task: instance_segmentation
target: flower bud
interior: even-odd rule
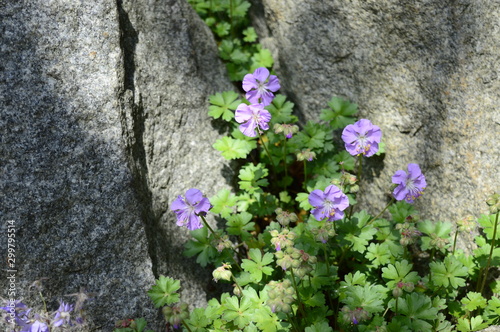
[[[397,298],[402,296],[403,294],[403,290],[401,288],[397,287],[392,290],[393,297]]]
[[[316,159],[316,153],[310,150],[311,149],[305,149],[307,150],[303,150],[297,153],[297,160],[300,161],[306,161],[304,160],[312,161],[315,157]]]
[[[230,270],[227,270],[231,268],[231,265],[226,263],[223,263],[223,265],[215,269],[212,274],[214,279],[216,282],[221,279],[225,280],[230,281],[231,279],[232,274]]]
[[[476,227],[476,222],[474,217],[469,215],[457,221],[458,230],[462,232],[472,233],[473,231]]]
[[[496,193],[492,193],[494,194],[490,195],[486,201],[486,202],[489,206],[489,209],[491,214],[495,214],[499,212],[500,210],[500,194]]]
[[[276,219],[281,225],[285,227],[289,225],[291,222],[295,222],[299,219],[298,218],[296,214],[292,212],[284,211],[280,208],[278,208],[274,211],[277,215]]]

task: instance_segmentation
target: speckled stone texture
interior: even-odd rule
[[[277,61],[276,71],[281,80],[283,93],[287,94],[295,103],[304,120],[319,118],[320,111],[334,95],[346,98],[359,105],[360,115],[382,128],[387,153],[384,158],[373,157],[364,165],[369,174],[361,188],[361,206],[376,214],[386,203],[389,198],[392,176],[398,169],[406,169],[407,163],[418,163],[426,176],[428,187],[424,195],[416,204],[424,219],[455,221],[470,214],[477,216],[487,212],[486,197],[494,191],[500,191],[500,156],[497,141],[500,130],[500,81],[497,76],[500,69],[500,3],[496,1],[386,1],[370,0],[366,1],[256,0],[256,26],[265,46],[272,50]],[[470,238],[461,243],[468,247]]]
[[[209,274],[181,255],[182,247],[188,232],[175,226],[175,217],[168,209],[170,202],[191,187],[197,187],[210,196],[226,184],[221,157],[211,146],[218,134],[206,114],[208,94],[231,86],[217,57],[217,49],[209,31],[185,1],[96,1],[0,1],[0,132],[0,211],[1,221],[0,252],[6,258],[7,220],[13,220],[16,228],[17,298],[37,299],[37,292],[28,292],[29,284],[45,276],[43,292],[50,310],[58,309],[58,300],[72,301],[63,295],[77,292],[81,287],[98,294],[88,305],[88,320],[93,330],[110,331],[116,319],[146,317],[155,331],[161,331],[160,317],[146,294],[157,275],[165,274],[182,280],[184,300],[194,305],[204,304]],[[7,297],[6,271],[3,266],[0,278],[1,297]]]

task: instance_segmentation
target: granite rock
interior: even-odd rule
[[[194,261],[181,258],[182,243],[188,238],[186,230],[175,226],[175,218],[168,208],[171,201],[191,187],[196,187],[211,195],[226,184],[221,157],[210,147],[218,134],[206,114],[208,93],[232,87],[217,56],[217,50],[210,32],[185,1],[104,1],[80,2],[34,0],[0,2],[0,106],[1,112],[0,179],[1,253],[6,256],[8,221],[12,220],[16,230],[16,298],[41,303],[30,284],[45,277],[43,291],[50,310],[57,309],[59,300],[72,301],[67,295],[83,289],[96,294],[86,307],[90,328],[110,332],[115,320],[126,318],[146,317],[154,330],[161,330],[160,316],[145,293],[159,274],[182,279],[184,300],[194,305],[204,304],[209,272],[196,268]],[[6,269],[2,269],[0,289],[7,290]]]

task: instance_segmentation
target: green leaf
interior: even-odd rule
[[[462,304],[464,305],[466,310],[470,311],[474,311],[478,308],[484,308],[487,306],[487,302],[485,298],[479,293],[475,292],[468,292],[466,297],[461,300]]]
[[[333,332],[333,330],[329,325],[328,323],[323,321],[324,322],[316,323],[314,324],[305,328],[305,332],[328,332],[332,331]]]
[[[232,12],[233,17],[245,17],[247,13],[247,12],[251,5],[249,1],[243,0],[233,0],[229,2],[229,6],[233,6],[230,9],[229,7],[230,13]]]
[[[240,303],[239,299],[235,296],[224,299],[226,300],[221,304],[225,309],[222,315],[222,319],[227,321],[231,321],[237,326],[241,329],[252,321],[252,302],[250,298],[243,296]]]
[[[242,32],[245,37],[242,39],[246,42],[250,42],[249,43],[255,42],[258,38],[254,28],[253,27],[249,27],[246,29],[242,31],[244,32]]]
[[[247,259],[243,259],[241,266],[245,272],[249,272],[255,283],[261,282],[262,278],[262,274],[271,275],[273,271],[273,268],[265,265],[268,265],[274,261],[273,254],[267,253],[263,256],[259,249],[254,248],[249,250],[249,256],[251,260]]]
[[[406,283],[411,282],[415,284],[419,281],[419,277],[416,271],[411,271],[413,265],[408,263],[405,259],[400,262],[395,262],[395,264],[390,264],[386,267],[382,268],[382,277],[391,281],[386,282],[389,289],[394,289],[397,283],[400,282]]]
[[[227,136],[217,140],[213,146],[217,150],[221,152],[223,157],[227,160],[235,159],[240,158],[244,158],[250,153],[252,149],[252,145],[249,141],[238,139],[234,139]]]
[[[189,240],[185,245],[186,250],[184,251],[184,255],[190,257],[198,255],[197,259],[197,263],[204,267],[214,259],[217,254],[217,250],[212,246],[210,237],[208,237],[208,231],[206,227],[201,228],[190,232],[192,236],[193,236],[194,240]]]
[[[429,264],[432,275],[432,282],[437,286],[442,286],[446,287],[450,286],[454,288],[463,287],[465,286],[465,279],[460,277],[466,277],[468,274],[468,269],[453,256],[448,256],[444,258],[444,262],[432,262]]]
[[[313,208],[309,203],[308,198],[310,194],[308,193],[298,193],[296,197],[296,201],[299,202],[299,207],[307,211],[311,210]]]
[[[315,123],[308,121],[303,130],[298,133],[290,140],[294,143],[297,142],[299,146],[303,146],[304,148],[315,149],[321,149],[325,146],[325,142],[327,138],[327,135],[331,135],[324,128]]]
[[[227,232],[231,235],[242,236],[243,240],[246,240],[251,235],[247,232],[251,232],[255,230],[255,223],[251,222],[253,215],[247,212],[241,212],[241,213],[230,216],[227,221]]]
[[[206,327],[211,323],[211,319],[205,314],[206,310],[205,308],[195,308],[191,313],[189,317],[190,318],[184,321],[189,325],[189,326],[192,332],[201,332],[206,331]]]
[[[339,232],[345,233],[343,241],[347,241],[348,243],[352,245],[352,250],[357,251],[362,254],[366,251],[366,247],[373,238],[378,231],[371,225],[365,227],[366,223],[370,220],[370,216],[365,211],[361,211],[354,214],[351,219],[347,220],[347,219],[338,222],[339,228]]]
[[[256,69],[260,67],[272,68],[274,61],[271,52],[267,49],[260,49],[259,51],[252,56],[251,61],[252,62],[250,70],[252,73]]]
[[[336,164],[342,165],[341,167],[345,170],[350,171],[354,170],[355,162],[355,158],[346,151],[344,150],[334,155],[333,159],[338,163]]]
[[[356,271],[354,275],[352,273],[348,273],[345,277],[345,281],[341,282],[341,286],[344,287],[359,285],[364,286],[366,283],[366,275],[360,272],[361,271]]]
[[[343,128],[350,124],[353,124],[356,120],[353,116],[357,111],[357,105],[341,98],[337,97],[333,97],[328,103],[329,109],[322,109],[321,112],[320,119],[324,120],[329,122],[331,127],[335,129]]]
[[[214,32],[220,37],[226,36],[229,34],[231,27],[230,23],[226,22],[219,22],[215,25]]]
[[[174,303],[179,302],[179,294],[175,293],[180,289],[180,281],[161,275],[159,279],[156,280],[156,284],[147,292],[149,296],[153,302],[156,308],[161,307],[165,305],[169,305]]]
[[[215,213],[219,213],[223,218],[228,218],[232,212],[238,200],[237,200],[236,196],[227,189],[222,189],[214,196],[209,199],[210,202],[213,206],[211,212]]]
[[[215,119],[221,118],[226,121],[230,121],[235,117],[233,112],[242,102],[237,93],[233,91],[226,91],[221,93],[216,93],[215,95],[211,95],[209,98],[210,105],[208,114]]]
[[[385,309],[383,300],[387,297],[387,290],[383,287],[379,285],[377,286],[367,284],[363,286],[352,286],[348,287],[345,293],[345,298],[342,299],[342,302],[348,305],[351,309],[358,308],[362,308],[370,313],[374,313],[383,312]]]
[[[393,220],[397,223],[404,223],[409,216],[415,215],[415,210],[414,206],[404,201],[399,201],[391,205],[388,209],[392,216]]]
[[[450,234],[453,227],[451,223],[447,222],[433,222],[429,220],[425,220],[425,221],[418,223],[418,229],[427,236],[421,237],[422,243],[422,250],[435,249],[445,253],[447,248],[451,245],[450,242]]]
[[[470,319],[470,320],[466,318],[458,318],[457,330],[462,332],[475,331],[481,330],[489,326],[487,325],[489,324],[483,323],[483,318],[480,316],[475,316]]]
[[[277,123],[281,124],[286,123],[294,123],[298,121],[298,118],[292,114],[294,105],[292,102],[286,100],[286,96],[279,94],[275,96],[270,105],[266,106],[266,108],[270,113],[272,117],[271,119],[272,125]]]
[[[238,182],[240,189],[245,191],[251,194],[258,192],[262,192],[261,187],[265,187],[269,184],[267,179],[264,178],[268,176],[268,169],[262,164],[260,163],[256,165],[250,164],[245,165],[240,171],[238,176],[241,181]]]
[[[478,220],[478,221],[487,237],[488,240],[492,240],[495,227],[495,222],[496,214],[486,215],[482,214]],[[496,240],[500,240],[500,230],[497,224],[496,239]]]
[[[431,331],[432,327],[429,321],[433,322],[436,318],[438,313],[438,309],[432,307],[431,299],[429,297],[419,293],[414,293],[398,298],[390,302],[391,308],[395,313],[395,301],[398,301],[398,314],[403,315],[402,322],[413,331]]]
[[[388,264],[391,260],[391,256],[390,251],[388,244],[384,243],[379,244],[377,243],[371,243],[367,250],[365,257],[371,261],[374,267],[379,267],[379,266]]]

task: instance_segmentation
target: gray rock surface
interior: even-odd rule
[[[264,45],[273,50],[277,63],[276,71],[282,82],[282,92],[290,97],[305,120],[319,118],[320,111],[334,95],[346,98],[359,105],[360,115],[381,127],[386,145],[385,159],[372,158],[366,164],[370,176],[362,187],[361,205],[376,214],[385,205],[390,191],[392,174],[411,162],[420,164],[427,179],[428,187],[424,195],[416,204],[424,218],[454,222],[469,214],[476,216],[487,212],[486,197],[494,191],[500,192],[500,156],[496,142],[500,129],[500,81],[497,76],[500,66],[500,37],[498,21],[500,10],[498,1],[481,2],[464,0],[456,1],[365,1],[261,0],[254,3],[262,8],[264,19],[257,14],[255,22]]]
[[[160,331],[157,313],[146,294],[156,275],[162,274],[182,279],[184,300],[195,305],[204,304],[208,272],[196,268],[180,254],[188,232],[175,226],[173,214],[167,211],[170,202],[191,187],[196,187],[211,195],[225,184],[221,157],[210,147],[218,134],[206,114],[208,93],[231,87],[217,58],[217,50],[210,33],[185,1],[102,1],[80,2],[34,0],[0,2],[0,106],[1,112],[0,179],[1,253],[6,258],[7,242],[7,220],[13,220],[16,228],[16,298],[35,299],[37,294],[28,288],[35,280],[46,277],[43,291],[50,310],[57,309],[59,299],[72,300],[63,295],[78,292],[81,286],[98,295],[87,305],[90,325],[100,331],[110,331],[115,320],[143,316],[153,323],[152,329]],[[6,269],[3,265],[0,281],[1,297],[7,297]]]

